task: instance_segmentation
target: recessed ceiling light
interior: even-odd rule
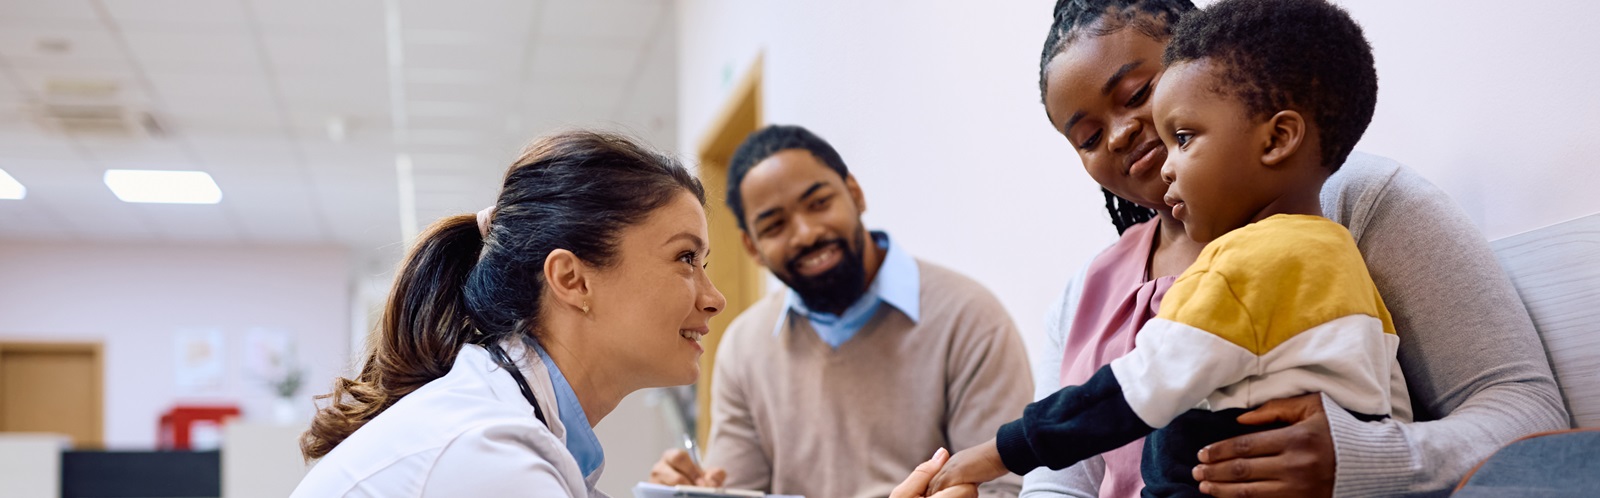
[[[26,195],[26,187],[12,177],[2,169],[0,169],[0,199],[15,200],[25,199]]]
[[[106,170],[103,181],[121,201],[135,203],[214,204],[221,202],[222,193],[209,174],[199,171],[119,170]]]

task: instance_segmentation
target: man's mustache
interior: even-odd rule
[[[792,273],[796,271],[800,261],[819,251],[829,248],[831,246],[836,246],[843,252],[849,253],[845,245],[843,239],[836,238],[834,239],[821,240],[804,249],[797,255],[789,259],[786,263],[786,268]]]

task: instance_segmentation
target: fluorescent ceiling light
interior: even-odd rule
[[[12,177],[2,169],[0,169],[0,199],[18,200],[26,198],[26,187]]]
[[[125,202],[136,203],[215,204],[220,202],[222,193],[209,174],[199,171],[118,170],[106,170],[103,181],[119,199]]]

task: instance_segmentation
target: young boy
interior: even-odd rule
[[[1391,320],[1348,230],[1321,216],[1319,193],[1325,180],[1344,162],[1372,118],[1377,90],[1373,57],[1359,27],[1345,12],[1323,0],[1225,0],[1188,15],[1175,26],[1152,102],[1155,125],[1169,152],[1161,173],[1170,186],[1165,199],[1192,239],[1209,245],[1172,286],[1158,314],[1137,333],[1135,350],[1098,371],[1083,385],[1067,387],[1027,407],[1023,417],[1002,427],[995,439],[952,456],[930,486],[929,492],[956,484],[982,482],[1013,472],[1022,475],[1042,465],[1057,470],[1147,436],[1142,467],[1146,496],[1200,496],[1192,471],[1202,446],[1238,435],[1274,427],[1238,424],[1237,416],[1269,400],[1320,391],[1351,412],[1372,419],[1410,417],[1409,401],[1395,354],[1398,342]]]

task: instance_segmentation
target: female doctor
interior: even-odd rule
[[[444,218],[425,230],[402,265],[358,376],[338,379],[301,441],[303,456],[319,461],[294,492],[295,497],[362,496],[514,496],[569,497],[605,496],[594,488],[605,460],[593,429],[627,394],[643,388],[688,384],[697,379],[701,338],[726,302],[705,274],[708,235],[702,185],[674,160],[613,135],[574,131],[534,142],[509,170],[495,205],[483,212]]]

